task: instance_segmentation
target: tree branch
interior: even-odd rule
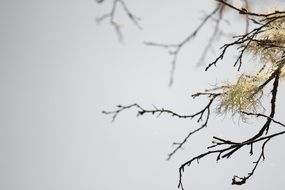
[[[121,30],[121,25],[116,21],[115,16],[118,8],[118,4],[120,3],[124,11],[128,17],[129,19],[137,28],[142,29],[142,28],[139,23],[139,22],[141,19],[132,13],[129,9],[124,1],[125,0],[113,0],[112,8],[111,9],[109,13],[107,13],[96,19],[97,23],[101,23],[104,20],[108,18],[109,18],[109,22],[113,27],[115,30],[118,37],[119,41],[122,41],[123,40],[123,36]],[[101,1],[100,2],[101,4]]]

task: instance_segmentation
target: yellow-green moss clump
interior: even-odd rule
[[[280,15],[276,14],[275,15],[271,17],[276,17],[274,18],[269,18],[263,21],[270,23],[266,25],[264,32],[263,32],[255,39],[254,39],[248,44],[247,51],[258,57],[262,63],[267,65],[274,66],[280,62],[284,57],[285,39],[285,16],[284,14]],[[281,16],[277,19],[276,18],[277,16]]]
[[[250,75],[241,75],[238,79],[236,83],[232,84],[228,82],[224,85],[223,89],[218,101],[217,112],[223,114],[228,113],[232,113],[234,116],[237,112],[243,119],[244,117],[243,112],[250,112],[257,113],[260,107],[262,107],[261,100],[263,94],[263,90],[262,84],[269,79],[272,74],[281,66],[280,78],[285,78],[285,17],[285,13],[280,13],[280,16],[278,11],[272,11],[273,14],[262,21],[265,26],[259,34],[252,39],[251,38],[249,44],[243,44],[247,52],[251,54],[254,58],[256,60],[262,64],[262,69]]]
[[[256,112],[258,108],[261,104],[260,102],[262,95],[262,91],[258,89],[260,82],[259,78],[260,79],[261,78],[242,75],[235,84],[232,84],[226,83],[224,90],[220,97],[219,102],[218,109],[218,113],[226,113],[231,112],[233,115],[237,113],[241,113],[245,111]]]

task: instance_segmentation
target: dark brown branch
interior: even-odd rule
[[[237,45],[241,47],[246,43],[246,44],[242,49],[235,63],[234,62],[234,66],[236,66],[238,62],[240,63],[238,69],[239,70],[241,66],[242,62],[242,59],[244,52],[247,48],[250,42],[259,34],[263,32],[263,30],[262,29],[268,25],[269,25],[270,22],[269,22],[265,24],[257,28],[256,28],[249,32],[243,35],[237,36],[236,35],[237,39],[236,40],[230,43],[224,44],[221,48],[222,51],[218,57],[205,68],[205,71],[207,71],[210,67],[215,66],[216,66],[217,62],[223,59],[229,47],[237,46]]]
[[[180,166],[179,171],[179,179],[178,188],[180,188],[184,190],[182,179],[184,170],[186,166],[190,166],[194,160],[198,161],[198,163],[200,159],[212,154],[217,154],[216,161],[218,161],[222,158],[228,158],[223,155],[223,154],[227,154],[227,152],[234,150],[238,147],[242,147],[246,145],[251,145],[258,142],[262,141],[266,141],[263,144],[261,153],[258,160],[253,164],[255,164],[251,172],[245,177],[241,177],[235,176],[232,180],[232,184],[239,185],[241,185],[245,183],[247,179],[249,179],[254,173],[260,161],[264,156],[264,148],[267,142],[273,138],[285,134],[285,131],[280,131],[282,132],[274,133],[274,134],[262,137],[248,141],[245,141],[241,143],[238,143],[226,140],[216,137],[213,138],[223,143],[215,142],[213,143],[218,143],[218,145],[212,147],[220,146],[221,145],[228,145],[228,147],[223,148],[209,151],[201,154],[191,159]]]
[[[194,115],[182,115],[177,113],[170,110],[165,109],[163,108],[159,109],[155,107],[154,109],[148,110],[143,108],[139,105],[135,103],[128,106],[124,106],[120,105],[117,106],[118,109],[113,111],[102,111],[103,114],[109,115],[113,115],[112,117],[112,121],[114,121],[118,115],[120,113],[125,110],[133,108],[137,108],[138,109],[137,114],[137,116],[143,115],[148,113],[153,114],[158,114],[158,116],[159,116],[164,113],[170,114],[172,116],[180,118],[192,118],[196,116]]]
[[[279,63],[279,65],[275,71],[271,74],[269,78],[260,85],[257,90],[258,91],[262,89],[271,81],[275,78],[276,81],[276,77],[277,77],[279,81],[279,77],[281,70],[285,64],[284,59],[282,59]],[[277,84],[278,86],[278,81]],[[276,90],[277,92],[277,89]]]
[[[194,31],[180,42],[181,43],[175,44],[163,44],[151,42],[145,42],[146,45],[160,47],[168,49],[170,54],[173,56],[171,64],[171,73],[170,77],[169,86],[170,86],[173,84],[175,68],[178,55],[182,47],[197,35],[197,34],[201,29],[213,15],[215,15],[219,10],[222,11],[223,7],[223,6],[219,4],[211,13],[206,16]]]
[[[245,112],[241,112],[244,114],[250,116],[263,117],[267,119],[269,119],[273,122],[283,127],[285,127],[285,124],[281,123],[282,122],[277,121],[269,116],[259,113],[253,113]]]
[[[217,93],[196,93],[191,96],[196,97],[202,95],[207,95],[210,99],[207,105],[202,109],[198,112],[190,115],[182,115],[172,111],[163,108],[159,109],[158,108],[154,106],[154,109],[148,110],[135,103],[128,106],[126,106],[118,105],[116,110],[112,111],[102,111],[102,113],[108,115],[112,115],[112,121],[116,121],[115,120],[119,113],[120,113],[125,110],[133,108],[137,108],[138,109],[137,114],[137,116],[139,116],[150,113],[151,114],[157,114],[158,118],[161,114],[169,114],[174,117],[183,118],[188,118],[192,119],[196,117],[198,117],[197,122],[201,122],[206,111],[205,122],[198,128],[193,131],[190,132],[182,141],[178,143],[179,142],[172,143],[177,146],[172,152],[168,154],[168,156],[167,160],[170,160],[173,155],[185,144],[190,137],[191,136],[207,126],[210,116],[211,111],[211,106],[214,100],[221,94]]]
[[[139,105],[135,103],[128,106],[124,106],[120,105],[117,106],[118,109],[111,111],[102,111],[103,114],[109,115],[113,115],[112,117],[112,121],[114,121],[120,112],[124,111],[125,110],[133,108],[137,108],[138,109],[137,114],[138,116],[143,115],[148,113],[153,114],[157,114],[158,112],[158,116],[159,116],[164,113],[170,114],[172,116],[180,118],[189,118],[191,119],[197,116],[199,116],[198,120],[196,121],[201,122],[205,111],[208,111],[208,114],[211,105],[215,99],[217,97],[222,94],[218,93],[209,93],[208,96],[211,97],[208,104],[201,110],[198,112],[194,114],[188,115],[182,115],[167,109],[162,108],[160,109],[154,106],[154,109],[152,109],[148,110],[143,108]],[[197,93],[192,96],[194,97],[204,94],[202,93]]]
[[[281,71],[281,67],[277,69],[275,73],[275,79],[273,83],[273,88],[271,92],[272,93],[271,104],[271,111],[269,117],[264,125],[261,129],[252,139],[257,139],[255,138],[260,137],[266,130],[266,134],[268,132],[272,119],[269,118],[274,118],[276,106],[276,100],[278,88],[279,82],[279,76]],[[250,138],[249,140],[251,140]]]
[[[269,138],[263,143],[261,152],[257,161],[254,162],[254,166],[252,170],[247,176],[241,177],[235,175],[232,179],[232,185],[241,185],[245,184],[248,179],[253,175],[261,160],[261,159],[263,160],[265,159],[264,150],[266,143],[271,139]]]
[[[213,150],[203,153],[193,158],[181,165],[179,169],[179,180],[178,187],[182,189],[183,190],[184,188],[182,182],[182,174],[184,170],[185,166],[189,166],[195,160],[199,161],[199,159],[211,154],[218,154],[216,158],[217,162],[218,161],[222,158],[227,158],[227,159],[234,154],[238,150],[246,145],[251,145],[251,155],[252,153],[252,145],[257,142],[264,140],[266,140],[263,144],[262,151],[259,158],[255,164],[255,165],[253,169],[249,174],[249,175],[245,177],[240,178],[242,177],[235,176],[232,180],[232,184],[241,185],[245,183],[247,179],[249,179],[254,173],[262,156],[264,155],[264,149],[265,145],[270,139],[274,137],[285,133],[284,131],[271,135],[263,137],[265,131],[267,135],[267,133],[271,123],[275,114],[276,104],[276,99],[279,81],[279,77],[280,71],[282,67],[279,67],[274,77],[273,88],[271,92],[272,92],[271,104],[271,109],[269,117],[267,117],[267,120],[261,129],[251,138],[240,143],[229,141],[231,140],[226,140],[221,138],[215,137],[213,142],[215,145],[209,147],[210,149],[223,145],[228,146],[226,147],[221,149]]]
[[[175,153],[180,149],[182,149],[182,147],[187,141],[190,137],[191,136],[207,126],[208,118],[207,120],[202,126],[198,128],[193,131],[189,132],[187,136],[184,138],[182,142],[175,142],[172,144],[176,146],[176,147],[172,152],[168,154],[167,160],[170,160]]]
[[[273,138],[285,134],[285,130],[280,132],[268,135],[272,122],[285,128],[285,124],[275,120],[277,92],[279,87],[280,73],[285,63],[284,58],[284,48],[282,43],[277,40],[263,39],[258,38],[273,27],[276,20],[285,18],[285,12],[277,11],[267,14],[251,12],[248,8],[248,2],[245,0],[246,4],[246,8],[238,8],[224,0],[215,0],[220,3],[210,14],[205,17],[196,29],[179,43],[175,44],[162,44],[150,42],[146,42],[146,45],[161,47],[167,49],[173,57],[172,62],[170,85],[172,84],[174,75],[177,58],[181,50],[190,40],[194,38],[201,29],[215,14],[219,13],[214,30],[209,42],[202,55],[202,60],[205,57],[218,33],[219,27],[222,17],[224,7],[226,6],[238,12],[246,17],[246,33],[238,36],[234,36],[233,41],[225,44],[221,48],[221,52],[218,57],[206,67],[206,71],[211,67],[216,65],[227,53],[229,48],[237,46],[238,56],[233,66],[238,66],[239,71],[243,63],[243,59],[245,52],[249,49],[249,45],[253,42],[265,50],[272,48],[281,52],[283,56],[280,61],[273,63],[274,71],[269,71],[270,75],[264,82],[258,81],[259,85],[254,92],[253,95],[263,90],[269,84],[274,83],[271,92],[270,108],[269,115],[258,113],[251,113],[243,111],[239,113],[249,116],[262,117],[266,119],[265,123],[261,127],[252,137],[240,142],[236,142],[218,137],[213,136],[213,145],[208,147],[208,151],[192,158],[180,166],[179,171],[179,180],[178,187],[184,189],[182,182],[182,174],[186,166],[190,166],[193,161],[198,161],[207,156],[214,154],[217,156],[216,161],[229,158],[239,150],[250,145],[250,155],[253,155],[253,146],[255,143],[262,142],[261,150],[257,160],[255,161],[252,169],[246,176],[242,177],[235,175],[232,179],[232,185],[243,185],[247,180],[253,176],[262,159],[264,159],[266,144]],[[103,111],[103,114],[112,115],[112,121],[114,121],[120,112],[133,108],[137,109],[137,115],[151,114],[159,116],[162,114],[168,114],[174,117],[181,118],[197,118],[197,122],[203,121],[202,125],[198,128],[189,132],[182,141],[172,143],[176,146],[172,152],[168,154],[168,161],[178,150],[182,149],[183,145],[188,141],[191,136],[207,126],[210,116],[212,103],[214,102],[215,98],[221,95],[227,87],[222,86],[199,93],[193,94],[192,97],[207,96],[209,100],[208,104],[198,112],[190,115],[183,115],[163,108],[145,109],[137,104],[132,104],[128,106],[123,106],[119,105],[115,111]],[[113,19],[119,2],[131,21],[140,28],[138,24],[139,19],[130,12],[123,0],[113,0],[113,6],[111,12],[99,18],[99,21],[109,18],[111,23],[120,34],[120,27]],[[249,21],[258,26],[250,31],[248,30]],[[262,74],[267,67],[263,67],[257,74]],[[221,91],[222,89],[222,93],[215,93]]]
[[[276,11],[273,13],[264,14],[260,13],[249,12],[249,10],[241,8],[238,8],[229,3],[225,0],[215,0],[218,2],[227,6],[232,9],[237,11],[239,14],[250,15],[248,16],[263,17],[267,18],[278,15],[279,14],[285,14],[285,12],[281,11]]]
[[[276,104],[276,99],[278,87],[279,81],[280,68],[279,70],[278,68],[279,72],[276,73],[275,79],[273,83],[272,95],[271,102],[271,109],[269,117],[261,129],[251,138],[243,142],[243,144],[247,144],[247,143],[255,140],[262,136],[265,132],[267,134],[272,120],[269,118],[273,118],[275,114]],[[243,146],[243,145],[241,146],[237,146],[232,150],[224,155],[223,154],[223,158],[228,158]]]
[[[224,152],[231,149],[231,147],[229,147],[225,148],[216,150],[212,150],[199,155],[191,159],[180,166],[179,171],[179,179],[178,188],[182,188],[180,189],[184,190],[183,184],[182,181],[182,173],[183,173],[186,166],[190,166],[193,161],[195,161],[195,160],[199,162],[200,159],[206,156],[213,154],[218,154],[217,159],[216,157],[217,162],[220,158],[220,155]]]
[[[198,128],[193,131],[189,132],[187,136],[184,138],[182,142],[176,142],[172,144],[177,146],[172,152],[168,154],[168,156],[167,160],[170,160],[175,153],[180,149],[182,149],[182,147],[192,135],[198,132],[202,129],[206,127],[207,127],[208,122],[210,117],[210,107],[216,97],[217,97],[221,94],[215,93],[197,93],[192,95],[193,98],[198,97],[196,96],[206,95],[210,97],[212,97],[209,102],[205,107],[205,108],[193,115],[194,117],[198,115],[200,115],[200,116],[198,120],[199,123],[202,119],[204,112],[207,111],[207,114],[205,122]]]
[[[239,11],[239,12],[248,16],[253,16],[262,17],[262,22],[264,22],[264,24],[243,35],[237,36],[239,38],[231,43],[225,44],[221,47],[222,51],[220,55],[212,62],[205,68],[206,71],[211,67],[216,65],[218,61],[222,60],[227,51],[228,48],[239,45],[239,48],[242,48],[238,55],[238,57],[234,64],[234,66],[239,65],[238,68],[238,72],[240,69],[242,64],[242,60],[244,52],[246,51],[250,42],[255,41],[261,41],[256,39],[255,39],[259,34],[265,31],[266,31],[266,27],[267,27],[273,22],[277,20],[285,17],[285,12],[275,11],[274,13],[264,14],[251,13],[244,9],[241,9],[237,8],[223,0],[215,0],[235,10]],[[254,20],[250,19],[248,19],[252,21]]]

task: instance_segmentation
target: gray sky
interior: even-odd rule
[[[142,41],[168,42],[172,43],[179,41],[197,26],[204,14],[202,10],[209,12],[213,7],[212,1],[153,1],[126,1],[132,11],[143,19],[141,25],[145,28],[141,31],[131,24],[122,11],[117,15],[123,26],[124,43],[119,43],[113,29],[106,22],[96,25],[95,18],[109,11],[110,4],[97,5],[94,1],[58,0],[43,1],[28,0],[24,1],[0,1],[0,84],[1,88],[0,101],[0,152],[0,189],[7,190],[104,190],[125,189],[149,190],[156,189],[171,190],[176,189],[178,181],[178,169],[181,164],[201,152],[210,144],[212,135],[241,139],[245,134],[250,136],[261,125],[244,125],[225,117],[213,117],[208,128],[200,134],[193,137],[182,151],[178,152],[171,161],[165,161],[167,155],[173,148],[171,144],[182,139],[188,132],[198,126],[194,120],[181,120],[165,116],[157,119],[153,116],[137,117],[134,109],[120,114],[115,123],[110,122],[112,118],[101,114],[101,110],[112,110],[118,104],[138,103],[150,109],[152,105],[172,109],[180,113],[192,113],[200,109],[206,100],[192,101],[190,94],[202,90],[208,85],[226,79],[220,76],[236,76],[228,58],[221,66],[207,73],[195,65],[202,49],[207,40],[203,35],[208,33],[210,27],[203,30],[200,35],[181,51],[178,60],[174,86],[170,89],[168,85],[171,57],[162,49],[144,46]],[[268,145],[267,156],[248,183],[242,187],[230,186],[233,174],[246,175],[256,157],[248,158],[248,150],[243,150],[232,159],[216,163],[213,156],[185,169],[184,178],[185,189],[215,189],[234,190],[239,189],[248,190],[253,189],[266,190],[270,188],[282,189],[285,156],[280,149],[281,139],[275,139]],[[278,103],[284,106],[284,99]],[[282,120],[282,112],[277,119]],[[280,98],[285,93],[281,91]]]

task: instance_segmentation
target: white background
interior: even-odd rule
[[[107,20],[98,26],[94,20],[111,9],[111,1],[98,5],[94,1],[58,0],[43,1],[39,0],[28,0],[24,1],[0,1],[0,88],[0,189],[7,190],[107,190],[122,189],[126,190],[177,189],[179,166],[188,159],[204,151],[211,142],[213,135],[241,140],[252,135],[262,124],[258,121],[250,121],[248,125],[240,123],[237,118],[231,120],[229,116],[213,116],[207,129],[191,138],[183,151],[179,151],[170,161],[165,161],[167,155],[173,148],[171,144],[182,139],[190,131],[199,126],[195,121],[172,118],[168,115],[163,115],[159,118],[149,115],[137,118],[135,110],[129,110],[119,115],[115,122],[111,124],[111,117],[101,114],[101,110],[113,110],[117,104],[127,105],[133,103],[138,103],[147,108],[152,108],[152,105],[171,109],[179,113],[195,113],[207,103],[205,99],[193,101],[190,95],[220,81],[237,76],[236,69],[232,67],[232,55],[228,56],[218,67],[204,73],[204,67],[197,67],[196,63],[209,37],[212,25],[210,23],[192,42],[184,47],[178,57],[174,85],[169,89],[168,84],[171,58],[165,50],[143,45],[144,41],[172,43],[178,42],[194,30],[205,14],[213,9],[216,4],[211,1],[175,1],[167,0],[145,1],[126,1],[129,9],[142,18],[143,31],[138,30],[127,18],[122,9],[118,10],[117,20],[123,25],[124,42],[119,44],[116,34]],[[249,148],[241,150],[232,159],[216,163],[214,157],[210,157],[186,169],[183,177],[185,189],[238,189],[249,190],[283,189],[283,178],[284,164],[283,141],[279,138],[269,142],[266,151],[266,161],[261,163],[254,176],[243,186],[231,186],[231,179],[234,174],[245,176],[250,170],[256,157],[248,157]],[[239,16],[234,16],[230,26],[224,23],[226,30],[243,31],[243,23]],[[277,120],[284,121],[282,114],[284,92],[279,93]],[[268,4],[261,4],[264,8]]]

